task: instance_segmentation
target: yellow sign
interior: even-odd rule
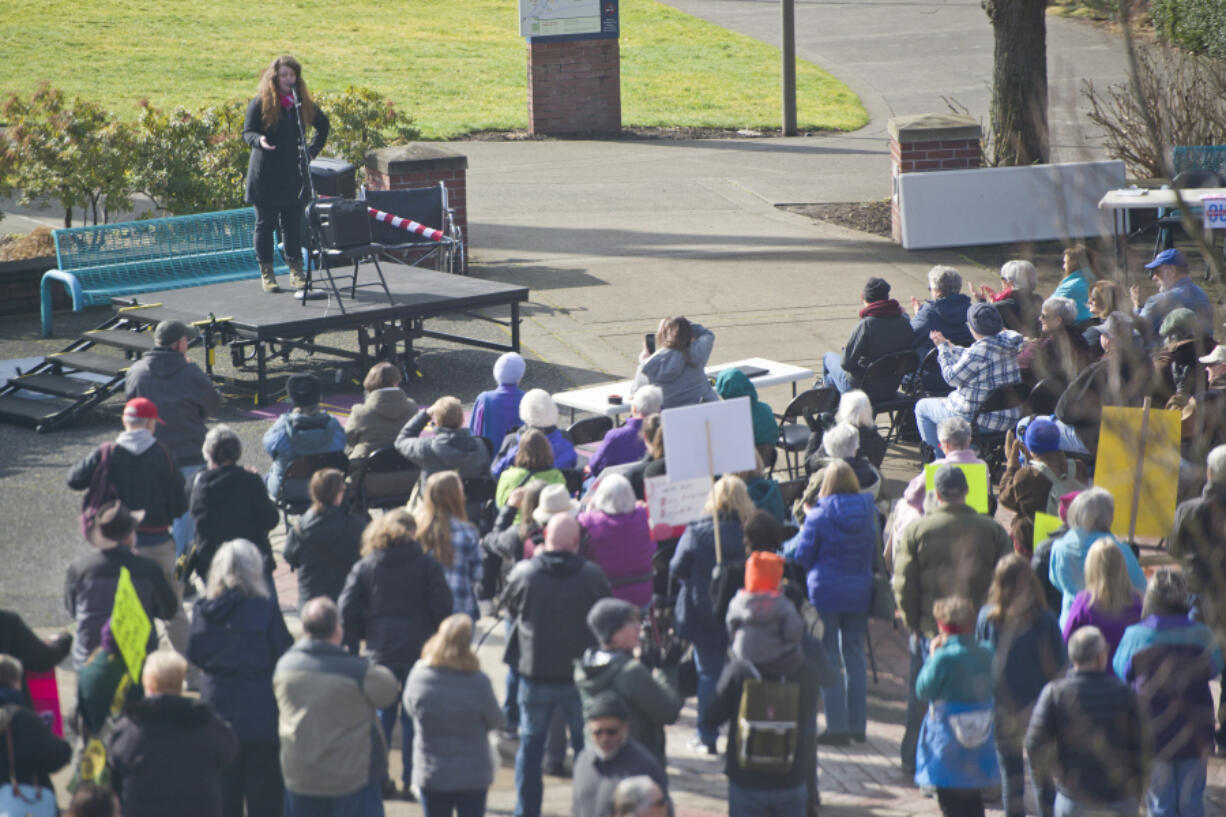
[[[1150,409],[1147,419],[1143,408],[1103,407],[1094,484],[1111,492],[1115,503],[1115,512],[1111,532],[1122,539],[1129,536],[1135,495],[1137,499],[1134,537],[1164,537],[1171,533],[1177,496],[1181,415],[1179,411]]]
[[[1042,512],[1036,512],[1034,522],[1032,548],[1036,550],[1039,544],[1049,538],[1054,531],[1061,527],[1063,523],[1059,517]]]
[[[963,471],[968,484],[967,505],[981,513],[986,514],[989,508],[988,497],[988,476],[986,463],[954,463]],[[937,470],[947,463],[930,463],[925,466],[925,492],[932,492],[935,488],[935,475]]]
[[[112,633],[134,681],[139,683],[141,671],[146,654],[148,642],[152,629],[152,624],[132,583],[129,569],[122,567],[117,585],[110,625]]]

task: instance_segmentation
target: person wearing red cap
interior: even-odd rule
[[[169,448],[154,437],[155,430],[161,422],[157,406],[148,398],[138,397],[129,400],[125,406],[122,419],[124,430],[113,442],[105,442],[72,467],[68,477],[69,488],[82,491],[88,489],[96,478],[109,480],[126,506],[145,515],[136,529],[135,554],[151,559],[160,566],[169,584],[180,594],[182,585],[173,577],[177,549],[170,529],[176,518],[186,513],[188,506],[184,478]],[[180,654],[186,650],[189,624],[180,604],[166,625],[167,637]]]

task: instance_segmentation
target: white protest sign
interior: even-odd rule
[[[669,482],[752,470],[756,467],[749,397],[732,399],[663,410],[662,417],[667,474]]]
[[[1207,195],[1202,198],[1203,214],[1203,229],[1226,229],[1226,195]]]
[[[711,488],[710,477],[700,477],[686,480],[672,481],[665,475],[645,478],[644,483],[645,495],[647,500],[649,520],[652,526],[665,525],[676,527],[688,525],[702,516],[705,503]]]

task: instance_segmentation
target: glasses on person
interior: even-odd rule
[[[618,727],[604,727],[591,730],[592,736],[596,738],[605,737],[615,737],[620,733],[621,729]]]

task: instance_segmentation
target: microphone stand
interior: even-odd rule
[[[305,216],[307,224],[306,237],[306,262],[304,266],[306,284],[303,289],[295,293],[295,297],[303,301],[323,299],[328,297],[326,292],[312,289],[312,273],[314,254],[323,252],[314,217],[316,197],[310,170],[311,159],[306,138],[306,127],[303,117],[301,103],[295,86],[292,90],[294,117],[297,124],[297,145],[299,169],[303,179],[299,189],[299,199],[305,192],[307,201],[305,209]]]

